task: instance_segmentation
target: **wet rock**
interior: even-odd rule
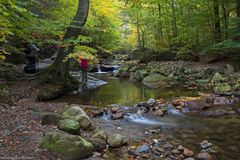
[[[65,120],[60,120],[59,125],[59,129],[66,132],[74,134],[79,134],[80,132],[80,126],[78,121],[71,119],[63,119]]]
[[[66,160],[78,160],[84,158],[85,158],[91,155],[94,149],[93,145],[89,142],[83,138],[79,136],[67,134],[67,133],[59,131],[52,131],[54,132],[47,133],[43,138],[41,144],[42,147],[46,149],[60,157]]]
[[[110,135],[107,140],[108,145],[113,148],[121,147],[122,146],[126,144],[126,140],[125,139],[122,135],[118,134],[112,134],[114,135]]]
[[[148,100],[147,103],[149,106],[154,106],[156,104],[156,100],[152,98]]]
[[[191,150],[186,148],[184,148],[183,152],[184,156],[188,157],[192,157],[194,154],[195,153]]]
[[[160,109],[154,112],[155,117],[156,116],[160,117],[164,115],[164,112]]]
[[[94,158],[97,157],[101,157],[102,155],[102,154],[98,152],[94,152],[92,157]]]
[[[73,106],[69,109],[64,112],[63,113],[62,118],[61,120],[63,124],[67,124],[69,122],[73,123],[74,120],[76,125],[78,123],[79,123],[79,127],[87,130],[92,128],[93,127],[93,123],[89,116],[85,113],[83,109],[80,108],[80,106],[75,106],[77,105]],[[68,121],[64,123],[63,122],[63,121]],[[61,129],[61,126],[60,127]]]
[[[112,120],[116,120],[124,118],[124,116],[123,112],[119,112],[121,113],[112,114],[111,117]]]
[[[140,154],[144,153],[148,153],[150,150],[150,148],[148,144],[144,144],[140,146],[139,146],[136,151],[136,152]]]
[[[167,77],[166,77],[162,75],[157,73],[152,73],[154,74],[151,74],[143,79],[142,83],[147,86],[151,88],[159,88],[161,86],[167,85],[166,84]]]
[[[207,152],[204,152],[200,153],[196,156],[197,160],[212,160],[212,156],[208,153]]]
[[[150,106],[145,102],[141,102],[137,104],[137,107],[144,107],[148,108]]]
[[[207,140],[205,140],[201,142],[200,145],[202,149],[207,149],[212,147],[213,146],[211,142],[210,144]]]
[[[227,97],[215,97],[214,100],[214,105],[226,105],[230,103]]]
[[[232,90],[231,86],[227,83],[221,83],[217,84],[214,88],[214,91],[217,93],[221,93],[228,92]]]
[[[43,125],[56,125],[57,126],[58,125],[61,118],[61,115],[57,113],[45,113],[43,116],[41,123]]]

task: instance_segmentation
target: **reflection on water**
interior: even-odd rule
[[[110,78],[106,78],[108,79],[103,79],[109,82],[109,84],[105,86],[93,90],[87,91],[78,95],[67,95],[62,97],[57,101],[62,101],[72,103],[89,105],[93,105],[101,107],[106,107],[110,104],[114,104],[131,105],[139,102],[148,100],[149,98],[153,98],[157,99],[158,98],[169,99],[174,97],[185,96],[197,96],[199,92],[188,90],[184,91],[179,89],[163,89],[165,88],[157,89],[150,89],[145,87],[140,84],[130,82],[124,79]]]

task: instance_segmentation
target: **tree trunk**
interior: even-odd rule
[[[228,26],[229,22],[228,24],[229,20],[229,14],[226,8],[227,7],[225,6],[229,4],[228,3],[228,0],[226,3],[227,3],[227,4],[226,5],[224,1],[223,3],[223,0],[222,3],[223,14],[224,20],[224,39],[228,39]]]
[[[64,37],[64,40],[71,39],[76,39],[80,34],[82,29],[81,28],[83,27],[87,20],[89,9],[89,0],[79,0],[78,3],[78,8],[76,13],[72,21],[67,29],[66,33]],[[54,73],[59,80],[65,79],[65,78],[68,73],[68,67],[67,62],[64,62],[64,60],[69,53],[73,52],[74,48],[74,44],[72,44],[68,47],[61,47],[55,60],[52,66],[50,67],[53,68],[55,70]]]
[[[172,5],[172,26],[173,38],[176,38],[177,36],[177,25],[176,10],[176,4],[175,0],[172,0],[171,7]]]
[[[214,2],[214,21],[215,25],[214,34],[215,42],[221,42],[221,26],[219,12],[219,1],[217,0],[212,1]]]
[[[236,0],[237,4],[237,31],[240,32],[240,0]],[[240,34],[240,33],[239,32],[239,34]]]

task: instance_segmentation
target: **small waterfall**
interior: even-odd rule
[[[146,118],[140,114],[132,114],[128,116],[127,115],[127,120],[130,121],[137,123],[149,125],[160,125],[165,124],[165,123],[153,120]]]
[[[97,66],[98,73],[101,73],[102,72],[100,66]]]

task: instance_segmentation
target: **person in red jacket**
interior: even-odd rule
[[[82,58],[80,60],[80,67],[82,71],[82,80],[83,82],[87,82],[88,81],[88,77],[87,76],[89,75],[87,75],[89,64],[89,63],[88,59]]]

